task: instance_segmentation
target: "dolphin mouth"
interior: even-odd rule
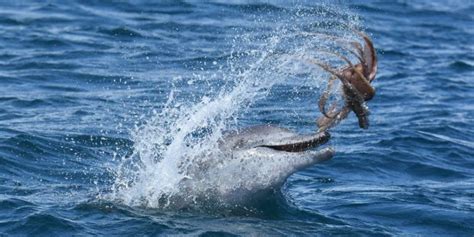
[[[297,135],[280,139],[270,143],[257,146],[255,147],[264,147],[269,148],[280,151],[293,152],[302,152],[322,145],[328,142],[330,138],[330,134],[326,131],[325,131],[314,134],[308,135]]]

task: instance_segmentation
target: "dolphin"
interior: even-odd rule
[[[288,129],[269,125],[261,125],[244,128],[240,130],[224,133],[213,152],[202,155],[200,159],[194,159],[192,163],[187,165],[183,172],[184,177],[180,184],[181,191],[178,198],[168,199],[168,204],[182,207],[191,205],[208,206],[233,207],[262,199],[279,190],[289,176],[296,172],[332,158],[334,154],[333,148],[329,147],[318,150],[312,149],[327,142],[331,136],[325,131],[313,134],[303,135],[298,134]]]

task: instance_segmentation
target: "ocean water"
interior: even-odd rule
[[[474,3],[470,1],[394,1],[258,1],[165,1],[158,3],[135,1],[114,3],[103,1],[4,1],[0,2],[0,236],[153,236],[166,235],[218,236],[473,236],[474,230]],[[333,160],[294,173],[269,201],[247,209],[244,205],[236,210],[223,205],[204,205],[197,200],[185,208],[166,206],[166,195],[175,192],[183,175],[176,167],[180,161],[191,167],[199,162],[195,155],[211,150],[223,131],[259,124],[272,124],[308,134],[316,129],[315,119],[320,115],[316,103],[327,83],[328,74],[301,61],[302,56],[324,60],[335,66],[341,66],[327,50],[335,50],[332,35],[347,41],[358,40],[352,29],[362,30],[372,38],[378,53],[379,69],[374,85],[377,91],[375,98],[368,103],[371,112],[369,130],[359,129],[354,114],[331,130],[331,145],[337,150]],[[246,173],[241,179],[252,180],[256,173]]]

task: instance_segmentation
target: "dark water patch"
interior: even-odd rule
[[[104,29],[99,29],[98,32],[111,36],[116,37],[120,37],[121,39],[128,38],[132,38],[141,37],[142,35],[136,31],[130,29],[126,27],[116,27],[118,28]]]
[[[13,137],[9,138],[2,142],[2,150],[13,157],[21,158],[24,161],[16,160],[22,164],[27,164],[36,165],[38,169],[42,166],[56,167],[62,167],[63,157],[57,155],[62,154],[71,154],[80,156],[81,152],[80,148],[73,147],[66,143],[62,143],[56,140],[43,137],[26,134],[21,134]],[[52,157],[57,157],[56,162],[52,162]]]
[[[40,167],[34,167],[34,166],[43,164],[40,162],[42,156],[46,157],[49,155],[54,155],[48,150],[48,146],[42,146],[34,139],[28,139],[32,137],[30,136],[21,134],[11,138],[6,139],[1,145],[1,150],[11,158],[9,159],[20,165],[28,165],[32,167],[28,167],[36,170],[40,170]],[[42,163],[45,165],[48,163]]]
[[[408,173],[413,175],[415,177],[421,177],[428,180],[452,180],[461,179],[469,177],[468,174],[463,175],[463,174],[456,170],[451,169],[453,168],[442,167],[434,165],[421,164],[416,162],[406,162],[408,163],[404,170]]]
[[[14,64],[10,65],[13,67],[6,69],[15,70],[55,70],[53,69],[62,70],[72,70],[79,67],[76,65],[65,63],[60,63],[40,62],[33,62],[29,61],[31,62],[18,62]]]
[[[18,98],[16,97],[0,97],[0,103],[3,103],[11,101],[18,100]]]
[[[22,44],[24,47],[38,49],[38,48],[42,48],[57,49],[55,50],[62,49],[66,49],[70,47],[71,47],[71,45],[65,41],[60,39],[52,38],[48,36],[42,35],[36,35],[23,41]]]
[[[38,87],[49,91],[53,91],[70,92],[79,92],[77,93],[83,92],[87,92],[87,90],[75,87],[66,86],[56,85],[42,85]]]
[[[17,99],[11,102],[13,106],[16,106],[21,108],[38,107],[46,106],[50,106],[51,104],[44,100],[40,99],[26,100],[21,99]]]
[[[23,25],[24,23],[20,20],[11,17],[5,16],[1,16],[0,19],[0,25],[15,26]]]
[[[430,208],[435,214],[427,214],[417,215],[418,218],[404,221],[397,221],[399,216],[410,216],[428,207],[421,205],[400,204],[395,206],[398,208],[389,208],[388,206],[380,205],[380,208],[373,204],[367,214],[372,216],[371,221],[377,221],[377,218],[391,219],[395,220],[396,226],[404,226],[408,229],[410,229],[416,233],[422,233],[423,228],[432,228],[439,234],[451,234],[456,233],[461,234],[470,229],[466,227],[467,223],[457,220],[446,220],[443,216],[453,214],[448,212],[447,214],[445,210],[434,208]],[[440,227],[438,224],[437,218],[441,218],[445,220]]]
[[[25,108],[31,109],[29,108],[43,108],[60,106],[67,107],[72,106],[76,106],[80,104],[76,99],[75,97],[65,96],[57,96],[53,97],[38,99],[34,99],[30,100],[22,99],[17,98],[10,101],[3,102],[10,107]]]
[[[83,219],[82,223],[95,232],[100,233],[105,228],[115,229],[113,227],[117,225],[126,225],[128,229],[116,229],[111,231],[112,234],[125,235],[132,233],[140,233],[146,235],[152,234],[154,235],[162,233],[174,232],[172,227],[173,223],[160,220],[167,214],[146,210],[141,211],[138,209],[133,209],[129,207],[118,205],[115,203],[103,201],[89,201],[80,203],[71,208],[67,211],[67,215],[75,216],[80,215]],[[108,218],[116,219],[113,222],[107,221]],[[184,228],[181,230],[187,232]],[[140,228],[144,226],[147,228]]]
[[[8,198],[0,201],[0,218],[5,221],[0,222],[0,230],[2,232],[16,223],[20,220],[25,218],[28,216],[33,214],[38,211],[38,207],[34,204],[17,198]]]
[[[6,53],[1,53],[0,56],[0,60],[4,61],[13,60],[11,59],[15,59],[19,56],[18,55]],[[3,65],[5,64],[0,64]]]
[[[474,65],[471,64],[467,62],[463,61],[456,61],[449,64],[449,68],[457,71],[472,72],[473,72],[474,68]]]
[[[75,223],[71,221],[52,214],[47,214],[40,212],[27,216],[27,217],[18,222],[14,223],[3,232],[7,234],[19,235],[28,234],[32,234],[36,236],[59,236],[71,234],[76,233],[83,231],[79,224]]]
[[[91,116],[95,114],[93,112],[89,112],[84,110],[78,110],[74,112],[73,115],[78,116]]]

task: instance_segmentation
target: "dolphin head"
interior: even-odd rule
[[[310,150],[329,141],[329,133],[325,132],[309,135],[299,135],[287,129],[268,125],[251,127],[225,134],[219,142],[217,151],[204,159],[193,167],[188,167],[186,180],[182,184],[184,192],[188,194],[197,194],[192,200],[206,200],[210,203],[219,202],[228,205],[244,204],[251,200],[255,200],[279,189],[290,175],[298,171],[330,159],[334,153],[333,148],[326,148],[319,150]]]
[[[334,151],[332,148],[326,148],[316,151],[311,149],[323,144],[329,140],[330,136],[328,132],[321,132],[316,134],[306,135],[299,135],[287,129],[268,125],[263,125],[246,128],[242,130],[230,133],[224,136],[219,145],[221,152],[227,157],[225,165],[221,165],[221,177],[226,177],[229,184],[233,183],[230,188],[241,186],[247,189],[260,189],[279,188],[291,174],[324,161],[328,160],[333,157]],[[237,182],[239,179],[241,183]]]

